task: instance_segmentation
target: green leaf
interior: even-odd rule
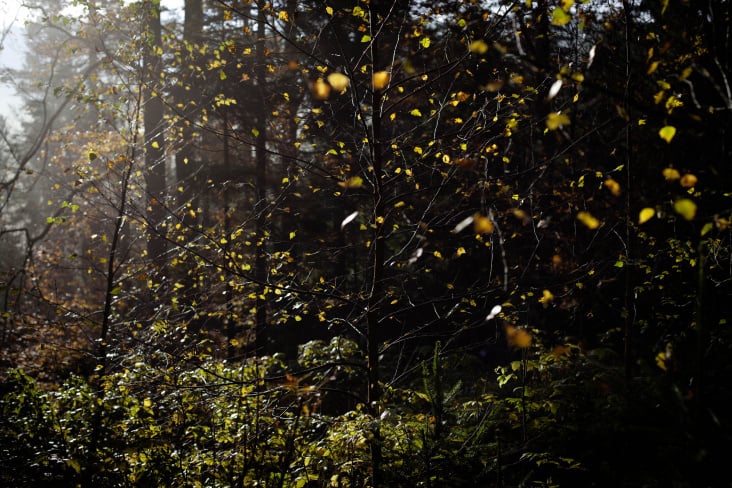
[[[571,21],[571,17],[565,10],[560,7],[556,7],[552,14],[552,18],[551,23],[556,26],[560,26],[565,25]]]

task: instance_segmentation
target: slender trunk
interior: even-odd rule
[[[267,135],[266,114],[266,85],[267,81],[266,70],[265,47],[266,21],[263,1],[260,1],[257,8],[256,57],[256,80],[259,99],[256,105],[256,134],[255,149],[256,167],[255,171],[256,199],[255,209],[256,215],[255,227],[256,237],[255,277],[259,288],[256,299],[255,330],[255,346],[257,354],[263,353],[266,349],[267,300],[266,295],[267,268],[266,249],[267,233],[266,229],[267,209],[266,174],[267,157],[266,146]]]
[[[380,416],[379,407],[381,397],[379,367],[379,308],[383,302],[384,294],[383,284],[384,276],[385,243],[384,234],[385,215],[383,197],[383,183],[381,178],[383,169],[383,155],[381,125],[382,119],[383,89],[372,88],[372,121],[370,137],[373,187],[372,192],[372,220],[374,224],[371,253],[372,273],[368,298],[366,320],[368,387],[367,396],[370,412],[376,418]],[[372,470],[372,486],[379,487],[383,484],[381,469],[382,455],[380,429],[376,425],[370,445]],[[378,37],[374,36],[371,47],[372,63],[374,71],[380,68]],[[371,21],[375,22],[378,17],[373,9],[371,13]]]
[[[142,5],[144,22],[143,45],[143,83],[145,167],[145,182],[148,200],[147,204],[148,220],[151,235],[147,245],[148,256],[161,272],[164,265],[166,248],[165,230],[162,226],[165,216],[164,206],[166,182],[163,123],[164,108],[157,84],[161,63],[160,51],[161,39],[160,0],[145,0]]]
[[[630,121],[631,114],[630,93],[631,73],[630,44],[630,24],[632,15],[628,1],[623,0],[623,4],[625,27],[625,71],[624,108],[628,121],[625,128],[625,144],[626,148],[625,157],[626,185],[625,218],[626,222],[625,231],[625,285],[624,308],[625,315],[624,320],[624,374],[626,387],[630,386],[633,373],[633,331],[635,319],[634,286],[633,278],[632,233],[631,214],[632,190],[632,152],[633,154],[631,131],[632,125]]]
[[[193,140],[195,136],[194,126],[199,112],[200,100],[190,99],[191,95],[196,96],[200,93],[200,84],[197,80],[195,73],[188,70],[184,64],[181,68],[181,83],[175,90],[175,101],[178,106],[182,106],[177,133],[180,145],[175,157],[175,168],[178,185],[182,190],[178,195],[178,204],[183,222],[192,225],[196,224],[193,215],[198,213],[199,174],[201,169],[201,162],[196,158]],[[185,14],[184,21],[183,42],[192,45],[198,44],[201,40],[203,25],[203,13],[202,0],[185,0]],[[192,66],[197,62],[196,55],[197,51],[193,48],[189,62]],[[189,205],[194,210],[194,214],[189,213],[185,208]]]

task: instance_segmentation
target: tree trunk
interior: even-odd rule
[[[161,67],[161,58],[160,54],[161,38],[160,0],[145,0],[142,5],[144,26],[143,49],[143,94],[144,111],[145,181],[147,196],[147,216],[150,235],[147,245],[148,255],[159,271],[163,270],[167,245],[165,238],[165,230],[162,225],[165,217],[166,166],[165,159],[163,123],[164,108],[157,84]]]

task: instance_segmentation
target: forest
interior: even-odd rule
[[[3,20],[0,50],[7,49],[12,25],[22,24],[26,49],[21,67],[1,69],[0,78],[20,99],[19,110],[0,113],[0,485],[12,487],[698,487],[731,487],[732,385],[732,1],[715,0],[24,0],[25,19]]]

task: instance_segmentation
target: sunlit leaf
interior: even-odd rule
[[[563,8],[559,7],[555,7],[552,13],[551,21],[552,25],[559,26],[565,25],[571,21],[571,17]]]
[[[667,365],[666,363],[668,358],[667,357],[666,352],[662,351],[657,354],[655,358],[656,364],[658,367],[664,371],[667,371]]]
[[[287,12],[283,10],[278,12],[278,16],[279,20],[286,22],[289,22],[289,16]]]
[[[420,41],[420,45],[424,48],[426,49],[427,48],[430,46],[431,42],[429,37],[423,37]]]
[[[680,182],[681,186],[685,188],[691,188],[695,186],[698,181],[697,177],[693,174],[691,173],[687,173],[681,177]]]
[[[502,310],[502,306],[500,305],[495,305],[491,310],[489,314],[486,316],[485,320],[487,321],[492,319],[496,317]]]
[[[410,111],[410,115],[417,117],[423,116],[420,110],[415,108]]]
[[[590,50],[588,54],[588,61],[587,68],[589,68],[592,64],[594,60],[596,53],[596,45],[593,45]]]
[[[311,84],[311,92],[314,98],[320,100],[324,100],[328,98],[330,94],[331,90],[331,86],[327,83],[321,78],[319,78]]]
[[[371,42],[371,36],[366,34],[364,34],[361,39],[361,43],[368,43],[370,40]]]
[[[584,225],[588,228],[592,230],[596,229],[600,226],[601,222],[595,217],[591,213],[584,211],[580,211],[577,215],[577,219]]]
[[[455,226],[451,232],[454,233],[458,233],[462,231],[470,225],[473,221],[474,217],[472,215],[468,217],[467,217],[461,221]]]
[[[700,234],[702,237],[709,233],[714,227],[714,223],[710,222],[706,222],[708,223],[705,223],[700,232]]]
[[[619,183],[615,180],[611,178],[608,178],[608,179],[604,181],[604,186],[608,188],[613,195],[618,196],[619,196],[621,192],[621,188]]]
[[[373,74],[372,78],[373,90],[382,90],[387,87],[391,79],[389,71],[379,71],[374,73]]]
[[[674,137],[676,133],[676,128],[673,126],[668,125],[666,126],[665,126],[659,130],[659,136],[669,144]]]
[[[563,126],[570,124],[570,120],[568,116],[564,113],[552,112],[547,117],[546,122],[546,126],[548,130],[555,130]]]
[[[674,204],[674,210],[686,220],[693,220],[696,214],[697,206],[695,202],[689,199],[678,199]]]
[[[549,290],[545,288],[542,292],[542,297],[539,298],[539,303],[545,304],[553,302],[555,298],[553,293]]]
[[[353,221],[354,221],[357,216],[359,215],[359,211],[354,211],[346,217],[345,217],[341,223],[341,229],[342,229],[347,225]]]
[[[333,8],[330,6],[326,6],[326,13],[330,16],[332,16],[334,12]]]
[[[488,234],[492,233],[494,229],[494,225],[490,218],[487,217],[480,214],[475,214],[473,217],[473,222],[474,232],[477,234]]]
[[[338,185],[344,188],[358,188],[362,187],[363,183],[363,178],[357,175],[343,181],[339,182]]]
[[[648,207],[642,209],[639,213],[639,217],[638,222],[639,224],[643,224],[648,221],[655,216],[655,209]]]
[[[506,325],[504,329],[505,329],[506,339],[509,346],[519,348],[526,348],[530,346],[532,342],[532,336],[526,329],[522,328],[518,328],[511,325]]]
[[[680,178],[680,174],[679,171],[673,168],[667,167],[662,172],[662,174],[667,181],[671,181],[676,180]]]
[[[409,264],[414,264],[423,254],[423,248],[420,247],[415,250],[412,255],[408,261]]]
[[[485,54],[488,50],[489,46],[485,41],[481,40],[475,40],[470,43],[469,47],[469,51],[473,53],[481,54]]]
[[[342,94],[345,93],[350,84],[350,79],[345,75],[341,73],[336,72],[328,75],[327,80],[333,89]]]
[[[552,99],[558,94],[561,89],[563,85],[563,81],[561,79],[557,79],[551,86],[549,90],[547,95],[547,99],[551,100]]]

